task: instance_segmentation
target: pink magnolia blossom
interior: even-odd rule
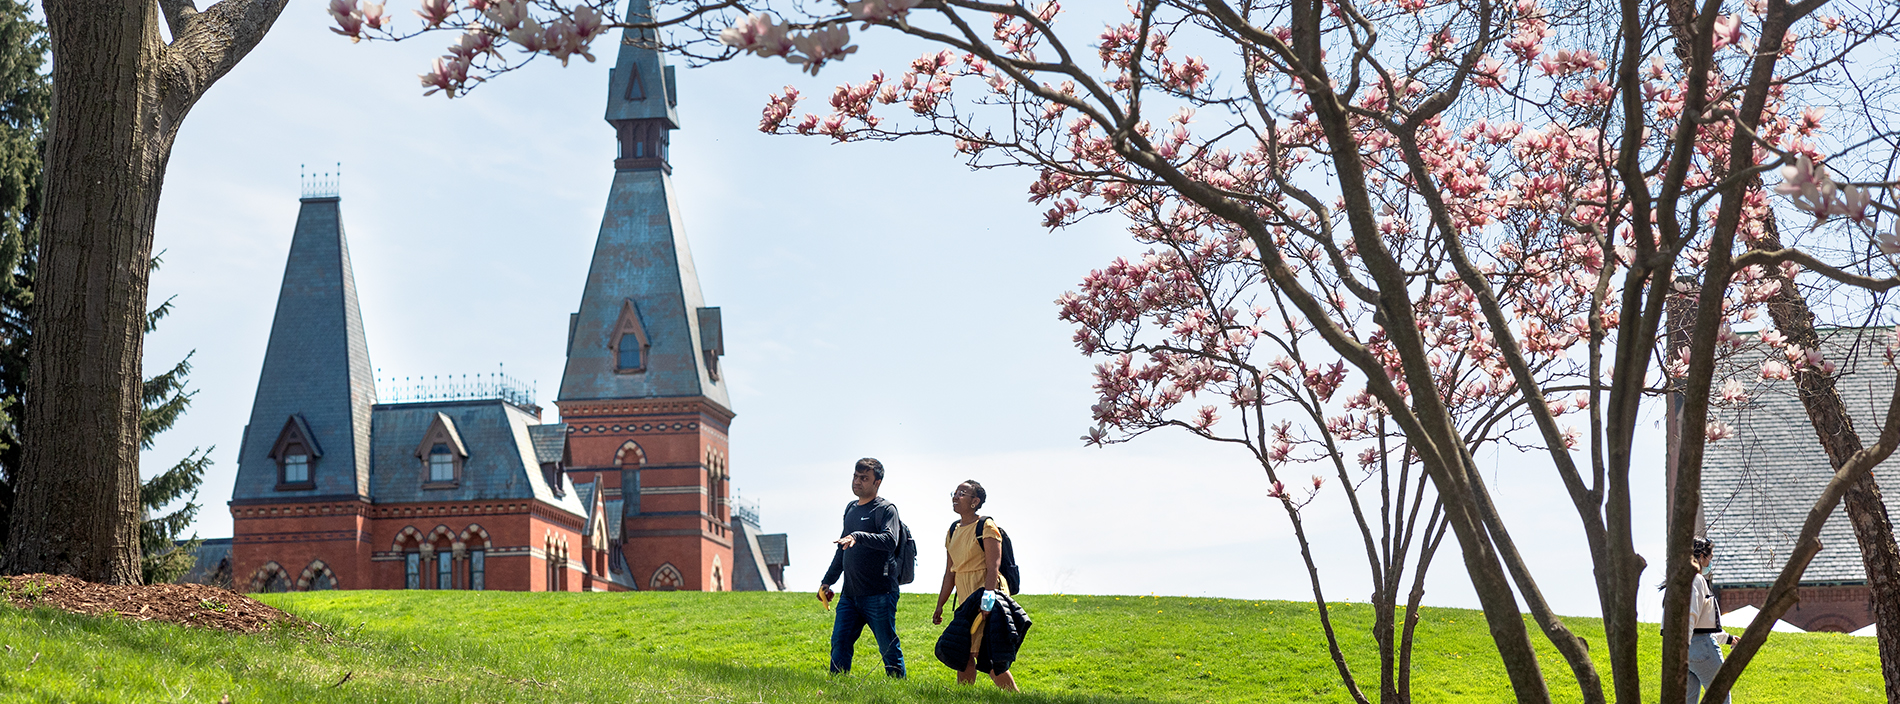
[[[1782,362],[1770,359],[1763,363],[1761,369],[1761,376],[1765,379],[1792,380],[1792,372],[1788,366]]]
[[[1900,254],[1900,221],[1896,221],[1895,230],[1887,230],[1877,231],[1873,237],[1874,244],[1883,253],[1889,255]]]
[[[1741,403],[1746,402],[1748,398],[1746,390],[1737,379],[1727,379],[1721,386],[1719,390],[1719,399],[1726,403]]]
[[[1714,24],[1713,49],[1719,51],[1727,46],[1734,45],[1746,51],[1752,50],[1752,47],[1746,46],[1744,38],[1742,34],[1741,17],[1737,15],[1725,15],[1717,18]]]
[[[846,12],[854,19],[863,21],[866,28],[873,23],[878,23],[900,19],[911,9],[921,4],[922,0],[860,0],[846,4]]]
[[[415,11],[416,15],[422,18],[428,27],[435,27],[440,25],[455,13],[454,0],[421,0],[421,9]]]
[[[529,17],[522,20],[512,29],[507,32],[507,38],[527,53],[537,53],[547,48],[546,31],[535,18]]]
[[[1710,421],[1706,426],[1706,437],[1709,442],[1714,442],[1735,437],[1736,433],[1733,427],[1725,423],[1717,421]]]
[[[793,50],[794,46],[787,27],[769,13],[750,13],[738,22],[722,31],[719,36],[723,44],[754,53],[761,57],[773,57],[784,56]]]
[[[517,0],[485,0],[486,6],[483,12],[485,18],[497,25],[509,35],[511,41],[514,41],[514,32],[525,22],[533,21],[528,15],[528,4]],[[537,25],[536,34],[540,32]]]
[[[352,38],[352,42],[360,41],[363,25],[363,17],[357,6],[356,0],[331,0],[328,8],[328,12],[336,22],[338,26],[330,29],[335,33]]]
[[[804,55],[788,58],[793,63],[805,65],[804,71],[815,76],[821,67],[828,62],[856,52],[859,47],[849,44],[850,39],[848,30],[841,25],[834,25],[824,28],[810,31],[792,38],[794,46]]]
[[[385,10],[385,4],[377,4],[364,2],[361,7],[361,14],[364,25],[371,29],[382,29],[390,19]]]

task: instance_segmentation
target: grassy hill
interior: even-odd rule
[[[228,693],[232,702],[588,701],[597,702],[1147,702],[1349,702],[1332,669],[1310,603],[1197,598],[1042,595],[1022,598],[1036,625],[1014,670],[1025,694],[1006,696],[987,683],[962,689],[930,653],[939,629],[928,624],[933,598],[906,594],[898,618],[912,677],[899,683],[885,680],[868,630],[860,642],[854,674],[836,679],[825,674],[830,617],[808,594],[409,592],[354,591],[268,595],[263,600],[330,627],[319,633],[290,629],[246,636],[0,605],[0,701],[215,701]],[[1831,634],[1776,634],[1736,689],[1736,702],[1881,702],[1878,658],[1874,639]],[[1504,702],[1512,698],[1478,612],[1429,608],[1423,615],[1416,655],[1415,698],[1421,702]],[[1375,652],[1365,631],[1370,607],[1350,604],[1335,611],[1351,658],[1362,666],[1363,688],[1376,691]],[[1559,658],[1546,647],[1543,661],[1559,700],[1579,699]],[[1572,629],[1601,644],[1601,626],[1593,619],[1571,619]],[[1656,633],[1645,630],[1646,674],[1655,672]]]

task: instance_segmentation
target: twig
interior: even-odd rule
[[[353,675],[353,671],[348,671],[340,680],[329,687],[333,689],[339,687],[351,679]]]

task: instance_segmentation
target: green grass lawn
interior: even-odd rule
[[[1188,598],[1041,595],[1021,599],[1036,623],[1014,672],[1025,693],[1005,696],[986,682],[962,689],[930,653],[939,629],[928,624],[933,598],[907,594],[900,603],[900,627],[911,675],[902,683],[884,679],[869,631],[859,643],[855,673],[841,678],[825,675],[830,616],[807,594],[729,593],[546,594],[542,593],[354,591],[268,595],[263,600],[329,627],[325,633],[289,629],[244,636],[0,606],[0,701],[214,702],[228,693],[232,702],[558,701],[563,702],[894,702],[999,701],[1072,702],[1347,702],[1309,603]],[[1832,634],[1776,634],[1737,687],[1736,702],[1881,702],[1875,640]],[[1478,612],[1429,608],[1423,615],[1416,655],[1415,700],[1422,702],[1508,702],[1508,685]],[[1362,687],[1376,696],[1375,651],[1366,633],[1370,607],[1347,604],[1334,611]],[[1560,702],[1579,699],[1561,660],[1545,645],[1542,660]],[[1645,668],[1653,702],[1656,634],[1645,628]],[[1600,645],[1600,624],[1592,619],[1570,619],[1571,628]]]

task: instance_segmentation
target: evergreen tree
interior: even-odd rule
[[[13,480],[20,466],[22,451],[18,422],[26,381],[30,329],[31,283],[37,262],[37,222],[40,206],[45,125],[50,106],[50,76],[44,71],[49,49],[45,25],[31,19],[31,7],[15,0],[0,0],[0,525],[5,525],[13,500]]]
[[[205,468],[210,464],[209,450],[194,449],[166,471],[140,483],[141,520],[141,569],[144,584],[174,582],[195,565],[196,551],[202,541],[195,536],[180,546],[178,540],[201,508],[195,501]],[[195,392],[185,390],[186,378],[191,370],[190,359],[195,350],[172,368],[143,382],[140,422],[140,446],[142,450],[152,450],[154,437],[172,426],[188,407]],[[145,331],[148,335],[156,329],[157,322],[171,312],[172,300],[168,299],[147,313]],[[169,514],[153,515],[188,494],[185,504]],[[160,256],[154,256],[149,269],[156,270],[161,264]]]

